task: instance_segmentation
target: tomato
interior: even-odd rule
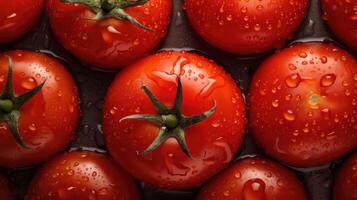
[[[233,165],[220,174],[204,187],[199,194],[198,200],[234,200],[238,199],[251,200],[281,200],[285,199],[296,200],[306,200],[308,199],[303,186],[292,172],[276,163],[262,158],[247,158],[237,162],[237,163]]]
[[[55,60],[45,55],[28,51],[12,51],[0,54],[0,89],[1,93],[0,100],[0,166],[12,168],[32,165],[48,159],[67,147],[74,135],[79,119],[79,99],[76,85],[70,73],[66,70],[64,66]],[[24,101],[22,106],[16,106],[18,100],[36,89],[38,91]],[[5,89],[9,78],[14,91],[10,91],[10,95],[4,95],[7,90]],[[8,74],[10,67],[9,61],[12,61],[12,77]],[[9,97],[13,95],[18,98]]]
[[[87,20],[96,16],[96,15],[88,6],[79,4],[69,3],[64,3],[60,0],[49,0],[48,9],[52,29],[56,37],[61,44],[78,58],[84,62],[105,69],[117,69],[124,66],[145,55],[158,45],[160,41],[166,34],[171,14],[172,2],[167,0],[150,0],[146,3],[140,6],[134,6],[125,8],[125,12],[140,23],[143,27],[139,27],[128,20],[123,20],[112,17],[108,17],[97,20]],[[123,1],[112,1],[106,0],[101,2],[104,4],[110,2],[122,4],[129,3],[135,3],[136,1],[125,0]],[[101,7],[100,12],[108,13],[110,11],[102,5],[97,5]],[[141,3],[147,1],[137,1]]]
[[[12,200],[13,198],[9,185],[9,182],[8,181],[4,176],[0,175],[0,199],[3,200]]]
[[[198,55],[184,51],[180,52],[166,51],[147,57],[127,68],[117,76],[108,91],[105,101],[103,117],[103,129],[107,146],[113,157],[127,170],[137,178],[154,186],[169,189],[182,189],[195,187],[201,184],[215,174],[230,162],[241,144],[245,126],[244,104],[240,90],[230,76],[219,66],[212,61]],[[155,97],[150,98],[150,94]]]
[[[322,0],[323,11],[324,11],[323,17],[327,22],[331,29],[336,35],[340,39],[348,46],[357,51],[357,1],[353,0],[351,1],[345,0],[347,1],[333,0]]]
[[[38,172],[32,182],[24,200],[50,199],[53,200],[72,200],[76,199],[80,200],[84,199],[93,200],[91,199],[102,200],[139,200],[139,196],[137,188],[133,180],[107,156],[98,153],[81,151],[77,152],[66,153],[45,164]]]
[[[297,30],[306,13],[309,0],[278,0],[280,1],[264,0],[257,1],[251,0],[240,1],[224,0],[185,0],[185,7],[190,22],[195,31],[205,40],[212,45],[218,48],[235,54],[246,55],[261,53],[274,48],[280,48],[286,40],[292,37],[294,32]]]
[[[3,0],[0,3],[0,44],[12,42],[20,38],[31,29],[35,26],[41,14],[45,4],[45,0],[13,0],[9,1]]]
[[[254,76],[250,91],[250,127],[256,140],[268,154],[288,164],[301,167],[315,166],[325,164],[338,158],[354,148],[357,143],[357,63],[354,57],[332,44],[315,43],[296,44],[276,54],[262,64]]]
[[[333,196],[333,200],[353,200],[357,199],[357,153],[354,153],[349,160],[346,161],[340,170],[338,175],[335,181],[334,191]]]

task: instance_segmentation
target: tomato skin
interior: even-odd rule
[[[244,105],[240,90],[232,79],[223,69],[212,61],[192,53],[167,51],[159,53],[148,57],[127,68],[118,75],[110,87],[106,96],[103,114],[103,129],[108,149],[116,160],[135,177],[154,186],[169,189],[184,189],[198,186],[227,165],[237,151],[241,143],[245,128]],[[184,115],[189,116],[200,114],[210,109],[213,105],[213,99],[217,104],[216,113],[203,121],[185,129],[185,135],[188,148],[191,154],[191,159],[185,155],[175,139],[169,139],[156,150],[144,156],[140,154],[153,142],[160,128],[148,122],[131,120],[118,123],[120,118],[133,114],[155,114],[157,111],[141,88],[142,84],[146,85],[161,102],[168,106],[172,106],[176,93],[176,74],[180,75],[183,88],[183,102],[182,111]]]
[[[13,197],[10,189],[8,180],[2,175],[0,175],[0,199],[3,200],[13,200]]]
[[[100,200],[139,200],[139,194],[136,186],[132,178],[129,176],[108,157],[98,153],[81,151],[79,152],[72,152],[61,155],[43,166],[38,172],[32,182],[25,199],[26,200],[48,199],[55,200],[93,199]]]
[[[20,38],[32,28],[35,26],[41,14],[45,4],[45,0],[15,0],[7,1],[3,0],[5,1],[0,1],[0,44],[12,42]]]
[[[44,88],[21,107],[20,111],[19,130],[24,142],[30,149],[26,149],[18,145],[11,133],[6,122],[0,122],[0,166],[11,168],[23,167],[33,165],[48,159],[67,147],[74,136],[76,128],[79,122],[79,99],[77,87],[70,73],[66,70],[64,66],[55,60],[43,54],[27,51],[11,51],[0,54],[0,91],[4,91],[8,68],[8,56],[10,56],[13,62],[13,85],[16,95],[20,95],[31,90],[39,84],[46,80]]]
[[[60,43],[78,58],[86,63],[105,69],[118,69],[142,57],[147,54],[158,45],[162,38],[166,35],[167,29],[171,15],[172,2],[167,0],[151,0],[143,6],[132,7],[125,10],[133,17],[146,26],[156,31],[150,32],[137,27],[129,22],[121,20],[111,19],[97,21],[91,20],[84,20],[80,18],[90,18],[96,16],[87,7],[80,5],[62,3],[61,0],[49,0],[48,7],[48,11],[53,32]]]
[[[304,17],[307,11],[308,5],[308,0],[287,0],[273,1],[269,0],[257,1],[207,0],[185,0],[185,6],[190,23],[197,33],[205,40],[212,45],[218,48],[228,52],[240,55],[248,55],[261,53],[274,48],[279,48],[284,44],[285,40],[289,39],[298,28]]]
[[[333,200],[355,200],[357,197],[357,176],[356,172],[357,160],[357,153],[354,153],[343,165],[339,172],[337,177],[335,181]]]
[[[234,200],[238,199],[257,200],[281,200],[285,199],[296,200],[306,200],[308,199],[303,186],[294,174],[282,166],[269,160],[261,158],[247,158],[237,162],[216,177],[202,189],[198,196],[197,200]]]
[[[357,63],[354,57],[332,44],[316,43],[303,43],[294,45],[276,54],[262,64],[254,76],[250,91],[250,127],[255,138],[267,153],[279,160],[294,166],[303,167],[315,166],[325,164],[340,157],[345,154],[356,146],[357,136],[356,114],[357,110],[356,102],[357,92]]]
[[[323,17],[327,22],[331,29],[339,39],[341,39],[344,43],[355,51],[357,51],[357,12],[356,14],[357,1],[350,1],[328,0],[322,0],[322,5],[324,13]]]

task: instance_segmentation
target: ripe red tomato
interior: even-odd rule
[[[3,200],[12,200],[13,198],[9,185],[8,181],[4,176],[0,175],[0,199]]]
[[[250,92],[250,126],[257,141],[265,150],[270,155],[288,164],[300,167],[305,167],[325,164],[345,154],[356,146],[357,136],[357,63],[355,58],[332,44],[316,43],[307,43],[294,45],[273,56],[261,65],[254,77]]]
[[[107,18],[99,20],[88,20],[88,18],[92,18],[97,15],[84,5],[69,3],[64,3],[60,0],[49,0],[48,9],[51,24],[53,32],[61,44],[72,53],[81,60],[89,64],[106,69],[117,69],[124,66],[145,55],[158,45],[160,41],[166,34],[171,14],[172,2],[168,0],[151,0],[141,6],[135,6],[124,9],[128,14],[143,25],[155,31],[153,32],[136,26],[130,22],[113,18]],[[127,3],[136,1],[123,0],[125,1],[110,1],[116,3]],[[102,8],[103,12],[108,12],[106,9]],[[100,1],[104,3],[109,1]]]
[[[54,200],[86,200],[139,200],[139,194],[136,186],[133,180],[107,156],[98,153],[82,151],[84,152],[76,152],[66,153],[45,164],[38,172],[33,180],[26,196],[25,200],[49,199]]]
[[[236,54],[243,55],[247,55],[261,53],[274,48],[279,48],[284,44],[285,40],[289,39],[298,28],[306,13],[308,5],[308,0],[280,0],[278,1],[264,0],[257,1],[253,0],[238,1],[226,0],[185,0],[185,5],[190,23],[196,31],[201,37],[212,45],[223,50]]]
[[[0,3],[0,44],[12,42],[15,40],[20,38],[32,28],[34,27],[37,21],[41,14],[45,4],[45,0],[13,0],[9,1],[5,0],[1,0]]]
[[[0,95],[0,166],[12,168],[32,165],[48,159],[66,147],[74,136],[77,125],[79,121],[79,99],[76,85],[70,73],[57,61],[45,55],[28,51],[12,51],[0,54],[0,90],[2,94],[6,91],[5,86],[8,80],[9,58],[12,60],[12,83],[15,95],[18,97],[35,89],[44,83],[43,87],[31,98],[27,101],[18,109],[13,108],[8,111],[4,105],[9,100],[8,96]],[[14,112],[18,112],[19,116],[18,124],[19,134],[22,139],[15,140],[13,129],[7,119]],[[23,142],[23,146],[19,145],[19,140]],[[14,105],[17,102],[11,100]]]
[[[340,170],[340,171],[335,181],[334,193],[333,200],[356,200],[357,198],[357,153],[354,153],[350,159],[346,161]]]
[[[230,76],[219,66],[212,61],[192,53],[168,51],[156,54],[146,58],[129,67],[118,75],[110,87],[105,101],[103,123],[103,129],[108,148],[113,156],[123,167],[140,180],[158,187],[170,189],[182,189],[195,187],[201,184],[215,174],[230,162],[241,144],[245,126],[244,105],[240,90]],[[152,114],[150,122],[134,120],[121,120],[122,118],[133,114]],[[158,109],[146,94],[149,90],[161,103],[161,107],[167,107],[164,109]],[[201,116],[193,121],[191,116]],[[181,93],[184,98],[180,101],[178,97]],[[162,140],[156,140],[160,135]],[[205,118],[200,114],[205,113]],[[163,131],[162,135],[157,133]]]
[[[348,0],[343,1],[339,0],[322,0],[322,4],[324,13],[323,18],[325,19],[332,30],[336,35],[339,38],[348,46],[357,51],[357,1],[353,0],[352,1]]]
[[[278,164],[268,160],[260,158],[246,158],[248,159],[241,160],[223,172],[215,178],[207,185],[202,189],[198,197],[198,200],[234,200],[238,199],[251,200],[306,200],[308,199],[303,186],[293,173]]]

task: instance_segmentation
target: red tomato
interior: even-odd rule
[[[3,200],[12,200],[13,198],[9,185],[9,184],[7,180],[4,176],[0,175],[0,199]]]
[[[20,38],[32,28],[34,27],[37,21],[41,14],[45,4],[45,0],[1,0],[0,3],[0,44],[5,43],[12,42],[15,40]]]
[[[198,197],[198,200],[234,200],[238,199],[251,200],[306,200],[308,199],[303,186],[294,174],[285,168],[271,161],[260,158],[248,158],[238,162],[223,172],[215,178],[207,185],[202,189]]]
[[[87,200],[139,200],[139,194],[136,186],[133,180],[107,156],[98,153],[88,152],[71,152],[60,156],[46,164],[41,168],[33,180],[25,199],[26,200],[48,199],[55,200]]]
[[[4,92],[5,85],[7,80],[9,66],[8,57],[10,57],[13,63],[13,71],[12,82],[15,95],[20,96],[34,89],[44,82],[44,85],[38,93],[27,101],[19,110],[20,115],[18,128],[24,144],[27,148],[20,146],[15,139],[13,132],[7,121],[3,119],[4,110],[1,110],[0,115],[2,118],[0,121],[0,166],[13,168],[32,165],[48,159],[60,151],[66,148],[74,136],[77,125],[79,121],[79,99],[76,85],[70,73],[57,61],[45,55],[27,51],[13,51],[0,54],[0,91]],[[0,103],[7,99],[4,97],[0,97]]]
[[[151,0],[141,6],[136,6],[124,9],[127,13],[138,21],[143,25],[155,31],[152,32],[136,26],[128,21],[110,18],[99,20],[87,20],[84,18],[92,18],[96,15],[87,6],[71,3],[64,3],[59,0],[50,0],[48,4],[48,11],[53,32],[61,44],[81,60],[89,64],[106,69],[115,69],[124,66],[145,55],[158,45],[160,41],[166,34],[171,14],[172,2],[168,0]]]
[[[335,181],[334,193],[333,200],[356,200],[357,198],[357,153],[354,153],[350,159],[343,165]]]
[[[185,0],[185,5],[190,23],[196,31],[201,37],[212,45],[223,50],[236,54],[243,55],[247,55],[261,53],[274,48],[279,48],[284,44],[285,40],[289,39],[298,28],[306,13],[308,5],[308,0],[280,0],[278,1],[264,0],[257,1],[253,0],[236,1],[228,0]]]
[[[357,0],[347,0],[343,1],[339,0],[322,0],[322,4],[324,13],[323,18],[325,19],[332,30],[336,35],[339,38],[348,46],[357,51]]]
[[[270,155],[288,164],[300,167],[305,167],[325,164],[345,154],[356,146],[357,138],[357,62],[353,56],[331,44],[315,43],[307,43],[294,45],[273,56],[261,65],[254,77],[250,92],[250,126],[257,141],[265,150]]]
[[[198,186],[215,174],[230,162],[241,144],[245,126],[244,105],[240,90],[230,76],[219,66],[212,61],[192,53],[184,52],[173,52],[169,51],[156,54],[146,58],[129,67],[118,75],[110,87],[105,102],[103,124],[103,129],[108,148],[113,156],[123,167],[140,180],[158,187],[170,189],[183,189]],[[176,111],[169,110],[163,114],[155,107],[143,90],[143,84],[166,107],[171,109],[176,101],[177,94],[176,89],[180,86],[182,82],[182,93],[183,97],[182,104]],[[167,131],[163,137],[178,137],[179,129],[183,129],[182,135],[186,144],[179,144],[176,138],[166,138],[157,149],[148,153],[148,148],[158,136],[159,129]],[[158,124],[142,121],[132,120],[118,121],[122,118],[133,114],[152,114],[159,118]],[[186,126],[183,117],[199,115],[207,111],[210,110],[210,116],[199,123]],[[168,123],[167,118],[176,119],[175,123]],[[217,105],[214,110],[214,100]],[[183,147],[187,147],[186,153]]]

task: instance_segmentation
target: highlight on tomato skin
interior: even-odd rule
[[[293,38],[295,31],[297,31],[307,12],[309,3],[309,0],[281,0],[277,1],[265,0],[258,1],[254,0],[235,1],[229,0],[185,0],[184,8],[186,11],[190,24],[200,37],[211,45],[224,51],[239,55],[252,55],[262,53],[276,48],[280,48],[284,46],[286,40]]]
[[[241,92],[233,79],[225,72],[223,68],[207,58],[188,52],[164,51],[147,57],[128,67],[119,74],[108,89],[103,111],[103,131],[108,150],[117,162],[138,179],[153,186],[166,189],[185,189],[197,187],[228,165],[241,145],[245,129],[245,108]],[[152,94],[157,100],[153,100]]]
[[[14,200],[13,195],[10,188],[9,183],[9,182],[5,176],[1,175],[0,176],[0,199],[3,200]]]
[[[293,45],[272,56],[261,65],[253,78],[249,94],[249,125],[256,142],[271,156],[287,164],[298,167],[308,167],[326,164],[344,155],[357,146],[357,127],[356,122],[357,118],[357,61],[352,55],[332,44],[313,42]]]
[[[13,42],[23,36],[35,26],[45,6],[46,0],[2,0],[0,3],[0,44],[4,44],[8,43]]]
[[[356,35],[357,27],[357,14],[356,10],[357,6],[357,1],[351,1],[345,0],[347,1],[331,0],[323,0],[321,1],[323,12],[322,18],[326,21],[330,28],[333,33],[346,45],[351,48],[357,53],[357,33]]]
[[[355,200],[357,197],[357,153],[354,153],[343,165],[339,170],[336,178],[335,181],[333,193],[333,200]]]
[[[258,157],[253,158],[246,158],[238,161],[222,172],[206,185],[202,189],[199,194],[197,200],[234,200],[238,199],[251,200],[281,200],[285,199],[296,200],[308,200],[308,198],[303,185],[299,180],[294,173],[290,171],[286,168],[272,161]]]
[[[30,51],[15,50],[15,51],[4,52],[0,54],[0,118],[0,166],[8,168],[18,168],[31,166],[47,160],[66,148],[75,136],[75,131],[78,125],[80,116],[79,97],[77,86],[72,76],[63,65],[55,59],[43,54]]]
[[[115,163],[111,158],[103,154],[86,151],[79,151],[77,152],[65,153],[53,159],[40,168],[33,180],[27,193],[25,200],[49,199],[54,200],[83,200],[87,199],[90,200],[94,199],[99,200],[140,200],[137,186],[131,177],[118,166]]]
[[[47,9],[53,33],[60,44],[80,60],[85,63],[106,70],[117,70],[145,56],[158,46],[160,42],[166,35],[172,11],[172,0],[158,0],[136,1],[127,0],[121,1],[95,1],[101,3],[99,13],[95,13],[93,9],[85,4],[71,3],[71,0],[49,0]],[[119,16],[107,16],[116,13],[124,14],[126,16],[138,23],[133,23],[126,19]],[[134,5],[136,2],[144,2],[139,5]],[[86,0],[87,4],[94,1]],[[126,4],[134,4],[127,7]],[[117,6],[114,4],[121,4]],[[113,6],[115,8],[110,10]]]

